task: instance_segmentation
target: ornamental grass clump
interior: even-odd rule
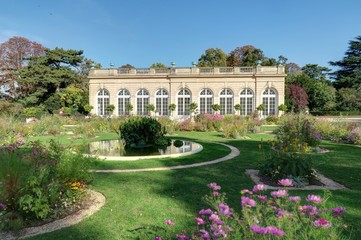
[[[348,239],[343,234],[346,227],[342,216],[346,209],[342,207],[333,208],[327,205],[327,201],[331,196],[330,191],[325,191],[323,197],[311,194],[304,199],[299,196],[293,196],[285,189],[280,189],[267,194],[265,185],[259,184],[254,186],[252,191],[245,189],[241,191],[242,195],[240,201],[241,211],[237,212],[227,204],[225,194],[220,192],[221,187],[214,182],[208,185],[211,191],[204,199],[209,203],[211,207],[207,209],[201,209],[194,218],[194,223],[195,227],[191,230],[182,230],[182,233],[177,234],[173,229],[176,224],[171,220],[166,220],[166,226],[160,231],[155,230],[152,235],[147,235],[148,239],[156,239],[160,240],[171,239],[195,239],[199,240],[224,239],[332,239]],[[282,185],[288,185],[293,181],[289,179],[283,179]]]

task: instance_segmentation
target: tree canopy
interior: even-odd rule
[[[5,42],[0,44],[0,84],[3,88],[4,92],[0,91],[0,95],[13,98],[17,97],[16,94],[17,78],[12,74],[21,69],[28,64],[29,60],[33,57],[40,56],[44,54],[45,48],[40,44],[29,40],[23,37],[13,37]]]
[[[155,62],[157,63],[153,63],[150,67],[151,68],[168,68],[166,65],[160,62]]]
[[[227,66],[227,56],[221,49],[217,48],[210,48],[206,50],[204,54],[202,54],[198,61],[197,67],[223,67]]]
[[[355,39],[350,41],[349,44],[348,50],[347,50],[343,59],[339,61],[334,61],[328,62],[333,66],[339,67],[340,69],[336,71],[332,74],[335,80],[335,85],[337,89],[344,88],[355,88],[361,91],[361,36],[357,36]]]

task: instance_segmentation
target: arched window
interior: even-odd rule
[[[208,113],[212,113],[213,98],[213,94],[211,90],[209,89],[203,89],[200,93],[200,112],[201,114]]]
[[[156,97],[155,95],[156,101],[156,110],[160,111],[159,112],[159,115],[168,115],[168,98],[169,100],[168,92],[164,89],[159,89],[156,93]]]
[[[129,111],[127,106],[129,105],[130,101],[130,94],[128,90],[126,89],[121,89],[118,93],[118,115],[129,115]]]
[[[220,111],[221,115],[228,114],[233,114],[233,92],[229,89],[223,89],[220,93],[220,103],[221,109]]]
[[[177,95],[178,109],[178,115],[182,116],[189,115],[189,107],[191,99],[191,94],[189,90],[185,89],[181,89],[178,93]]]
[[[276,102],[277,94],[275,90],[270,88],[267,88],[262,94],[262,102],[265,106],[265,110],[263,111],[263,115],[266,116],[275,115],[276,113],[276,107],[277,103]]]
[[[147,107],[149,104],[149,94],[147,90],[145,89],[141,89],[137,92],[136,96],[137,100],[137,115],[148,115],[148,112]]]
[[[240,93],[240,99],[241,111],[241,115],[251,115],[254,110],[254,95],[252,90],[247,88],[248,89],[243,89]]]
[[[107,112],[107,107],[110,103],[109,97],[109,93],[108,90],[104,89],[100,89],[97,94],[97,115],[102,116],[110,115],[109,114],[108,110]]]

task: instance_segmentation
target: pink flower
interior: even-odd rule
[[[205,221],[201,218],[195,218],[196,222],[197,220],[197,225],[201,225],[205,224]]]
[[[288,196],[287,190],[280,189],[282,190],[274,191],[273,191],[270,193],[273,198],[284,197]]]
[[[346,208],[342,207],[335,207],[337,208],[333,208],[331,211],[333,212],[333,216],[336,217],[338,217],[341,213],[345,212]]]
[[[294,215],[286,210],[282,210],[281,208],[276,208],[277,214],[277,218],[279,219],[283,217],[283,216],[288,217],[290,217]]]
[[[207,209],[205,210],[203,209],[199,211],[199,214],[202,215],[211,215],[212,214],[212,210],[211,209]]]
[[[216,197],[217,196],[219,196],[219,192],[215,191],[214,192],[213,190],[212,195]]]
[[[170,226],[174,226],[176,224],[170,220],[166,220],[165,223]]]
[[[221,189],[222,188],[218,185],[216,185],[218,184],[214,182],[207,185],[207,186],[212,189],[216,191]]]
[[[312,223],[315,227],[320,228],[320,227],[324,228],[328,228],[331,227],[331,223],[325,219],[323,218],[318,218],[317,220]]]
[[[218,215],[214,214],[211,214],[209,218],[210,221],[215,222],[219,220],[220,220]]]
[[[226,228],[227,231],[232,232],[233,231],[233,227],[232,229],[231,227],[227,225]]]
[[[288,187],[293,185],[293,181],[290,179],[282,179],[278,181],[278,184],[285,187]]]
[[[266,226],[266,232],[272,234],[270,235],[283,236],[285,234],[284,231],[272,226],[268,226],[267,228]]]
[[[294,202],[300,202],[301,201],[301,197],[299,196],[290,196],[289,199],[289,201]]]
[[[258,184],[253,187],[253,192],[257,192],[266,190],[266,189],[265,185],[261,184]]]
[[[267,201],[267,196],[261,195],[257,195],[257,197],[259,200],[264,202]]]
[[[266,228],[263,228],[259,226],[250,226],[250,230],[256,233],[264,235],[262,234],[266,234]]]
[[[243,208],[247,206],[251,207],[255,207],[256,206],[256,202],[254,200],[247,197],[242,196],[241,199],[242,206]]]
[[[317,208],[318,207],[307,205],[303,205],[305,206],[301,206],[300,209],[301,213],[307,213],[309,217],[316,215],[320,212]]]
[[[230,210],[229,206],[225,204],[219,204],[218,207],[220,211],[220,215],[221,214],[225,216],[230,216],[231,213]]]
[[[211,230],[216,238],[217,240],[219,236],[223,236],[225,239],[227,236],[227,235],[222,228],[222,226],[220,225],[212,225],[211,228]]]
[[[162,238],[160,237],[155,237],[154,240],[162,240]]]
[[[322,202],[323,200],[320,196],[314,195],[308,195],[306,199],[306,201],[318,204]]]
[[[243,189],[245,190],[241,190],[242,195],[243,194],[247,194],[252,195],[253,193],[254,192],[247,190],[249,189]]]

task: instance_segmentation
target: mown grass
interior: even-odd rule
[[[219,133],[193,132],[178,132],[177,137],[190,139],[204,143],[211,141],[223,142],[237,147],[241,152],[239,156],[226,162],[201,167],[168,171],[128,173],[94,173],[94,180],[92,188],[104,194],[107,199],[106,205],[98,212],[75,226],[32,238],[33,239],[132,239],[133,235],[130,230],[149,225],[164,226],[164,219],[171,219],[176,223],[175,227],[176,231],[194,226],[194,218],[199,209],[208,207],[201,199],[208,191],[206,185],[211,182],[216,182],[222,186],[222,191],[227,192],[228,202],[235,210],[240,210],[240,190],[253,187],[253,183],[245,173],[245,169],[256,168],[264,161],[263,154],[259,149],[259,144],[273,138],[273,135],[259,134],[250,134],[251,139],[245,140],[230,140],[222,138]],[[344,206],[347,210],[345,216],[352,239],[358,239],[361,234],[361,209],[359,204],[361,197],[361,148],[349,145],[326,142],[322,142],[322,146],[331,150],[329,153],[315,154],[314,157],[317,170],[336,181],[347,186],[349,190],[342,190],[332,191],[332,197],[328,202],[329,207]],[[207,156],[216,156],[220,150],[212,144],[206,145],[204,152],[208,151]],[[322,194],[322,191],[310,191],[292,190],[292,195],[306,196],[311,193]],[[193,155],[195,159],[201,156]]]

